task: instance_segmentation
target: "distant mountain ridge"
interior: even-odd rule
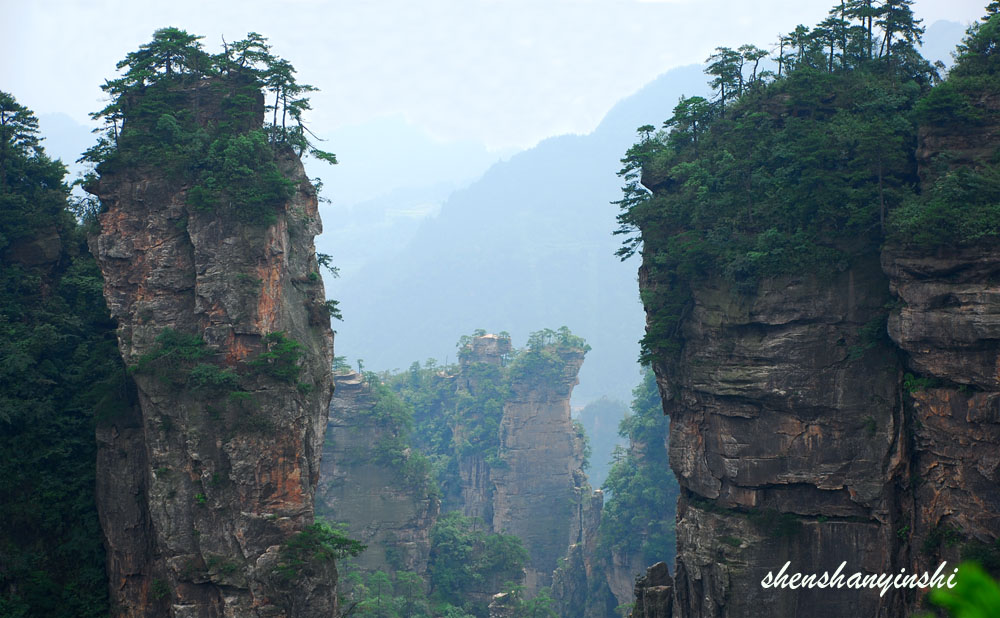
[[[455,358],[454,342],[477,328],[508,332],[521,341],[533,330],[568,326],[593,346],[581,373],[577,401],[595,399],[604,393],[625,401],[638,379],[637,356],[644,320],[635,290],[636,263],[620,263],[614,255],[619,240],[612,236],[617,210],[610,202],[620,197],[619,160],[634,141],[637,126],[668,117],[680,94],[704,93],[707,89],[700,65],[671,70],[613,108],[592,134],[556,136],[491,167],[477,182],[450,195],[437,217],[426,219],[410,243],[392,258],[368,265],[352,277],[331,287],[344,308],[345,322],[338,326],[337,354],[364,359],[366,367],[376,369],[406,368],[414,360]]]

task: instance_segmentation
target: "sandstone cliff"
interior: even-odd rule
[[[458,367],[416,366],[381,383],[373,374],[366,377],[353,373],[337,375],[317,498],[317,513],[348,526],[350,536],[370,546],[356,561],[362,572],[409,570],[428,577],[433,554],[431,531],[440,514],[454,511],[473,519],[468,525],[474,530],[518,536],[530,557],[523,583],[529,597],[552,582],[552,574],[571,544],[590,551],[595,544],[601,504],[600,494],[593,495],[583,473],[584,443],[570,416],[570,397],[587,349],[585,343],[567,332],[546,331],[530,348],[513,354],[509,337],[485,334],[462,338]],[[520,580],[520,573],[497,580],[497,572],[481,572],[482,581],[462,593],[484,610],[507,579]],[[436,461],[443,494],[440,500],[429,476],[409,478],[419,466],[406,466],[406,461],[423,459],[424,453]],[[444,571],[458,565],[438,564]],[[429,462],[422,475],[431,474]],[[439,551],[450,556],[447,546]]]
[[[111,555],[111,576],[120,616],[329,616],[335,607],[335,571],[330,563],[290,566],[283,550],[287,541],[313,523],[313,499],[331,389],[332,332],[322,308],[325,293],[317,271],[313,237],[321,231],[316,194],[298,159],[288,147],[277,146],[278,168],[293,184],[292,196],[276,211],[273,224],[242,222],[231,204],[212,210],[190,206],[186,185],[176,183],[164,169],[140,163],[102,168],[100,180],[89,188],[103,204],[100,235],[91,241],[105,279],[104,294],[118,328],[119,347],[136,385],[142,415],[102,434],[100,506]],[[232,92],[205,78],[175,91],[175,100],[204,127],[222,123]],[[262,124],[264,100],[258,95],[244,125],[235,131],[248,131]]]
[[[425,576],[430,549],[430,530],[437,518],[440,504],[436,496],[428,494],[427,488],[407,482],[396,467],[379,461],[374,455],[385,440],[393,437],[394,427],[376,415],[377,398],[361,374],[351,373],[335,375],[336,390],[331,404],[316,499],[317,513],[331,520],[348,524],[349,536],[366,544],[369,548],[356,559],[357,566],[366,571],[412,571]]]
[[[948,571],[961,560],[976,559],[995,569],[1000,563],[1000,464],[995,447],[1000,438],[998,363],[1000,359],[1000,314],[994,280],[1000,269],[1000,255],[993,241],[938,246],[896,237],[879,249],[850,248],[851,259],[835,265],[833,272],[762,278],[754,291],[736,290],[719,276],[689,282],[691,295],[679,321],[679,351],[661,350],[654,363],[665,412],[671,416],[670,463],[682,487],[677,520],[678,555],[673,579],[661,569],[637,583],[635,618],[659,616],[706,617],[775,615],[846,616],[909,616],[923,606],[925,591],[817,590],[763,589],[761,579],[790,561],[790,572],[823,573],[846,561],[845,573],[933,572],[942,561],[949,561]],[[948,123],[921,130],[916,152],[921,187],[957,167],[981,165],[994,155],[998,104],[991,96],[974,99],[985,120],[971,132]],[[658,280],[648,252],[639,273],[651,327],[656,317],[655,291],[677,282]],[[647,170],[641,182],[655,192],[667,190],[655,170]]]
[[[693,289],[693,305],[683,325],[684,347],[679,357],[655,365],[666,411],[671,415],[670,462],[683,491],[678,505],[675,610],[680,616],[796,615],[808,610],[814,616],[898,615],[901,598],[854,591],[798,591],[762,589],[760,582],[769,570],[777,572],[787,560],[802,573],[833,571],[845,559],[852,569],[878,573],[894,570],[899,543],[895,532],[903,523],[898,487],[908,479],[899,382],[901,373],[895,352],[884,339],[866,343],[859,335],[866,323],[879,320],[889,294],[876,256],[870,256],[829,277],[791,277],[763,282],[755,295],[736,295],[714,281],[703,281]]]
[[[521,537],[531,557],[526,573],[525,585],[529,594],[541,587],[550,585],[552,574],[568,546],[577,540],[578,529],[572,528],[574,505],[580,498],[577,488],[586,482],[582,472],[583,444],[573,428],[570,410],[571,393],[584,357],[584,351],[576,348],[556,348],[560,372],[549,380],[531,372],[515,375],[511,381],[511,396],[505,403],[500,428],[500,465],[490,471],[495,490],[493,502],[493,530]]]

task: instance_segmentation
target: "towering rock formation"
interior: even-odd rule
[[[584,443],[570,416],[570,397],[587,349],[585,343],[568,333],[548,331],[550,340],[541,339],[511,362],[510,337],[486,334],[464,338],[457,372],[434,371],[419,378],[430,390],[417,393],[418,417],[433,418],[440,432],[422,446],[446,464],[441,511],[456,511],[481,521],[472,526],[519,537],[530,556],[524,583],[528,596],[551,584],[553,572],[571,544],[595,545],[601,498],[592,496],[583,471]],[[337,392],[332,403],[317,509],[331,519],[347,523],[352,536],[370,545],[357,564],[364,570],[409,570],[424,574],[428,568],[430,530],[438,516],[438,501],[415,483],[402,479],[399,470],[379,459],[383,444],[393,443],[409,458],[416,449],[401,428],[388,422],[379,411],[396,396],[390,393],[375,393],[359,374],[337,375]],[[478,594],[484,607],[503,581],[489,583]],[[399,384],[409,384],[407,373]]]
[[[1000,569],[1000,430],[1000,297],[996,283],[1000,268],[1000,247],[988,237],[978,243],[961,247],[941,247],[933,251],[891,244],[884,248],[881,261],[896,300],[888,320],[888,334],[903,352],[908,373],[904,380],[912,438],[911,477],[913,508],[906,523],[914,567],[934,569],[943,560],[977,559],[990,569]],[[950,124],[922,126],[916,154],[923,186],[929,186],[941,174],[980,168],[995,158],[996,145],[1000,143],[1000,96],[974,89],[970,94],[981,116],[971,132]]]
[[[899,381],[902,372],[889,342],[865,343],[859,335],[866,323],[880,319],[889,291],[876,256],[870,255],[831,277],[789,277],[765,281],[754,295],[733,295],[718,281],[704,280],[693,289],[693,305],[682,326],[685,344],[679,357],[655,364],[666,411],[671,415],[670,460],[682,489],[677,520],[676,610],[680,616],[798,615],[808,610],[813,616],[897,615],[901,601],[899,594],[878,595],[856,590],[774,590],[762,588],[760,580],[790,560],[793,570],[805,573],[832,571],[844,560],[850,569],[878,573],[893,571],[900,543],[895,531],[905,523],[900,511],[898,488],[908,481]]]
[[[101,432],[100,506],[110,554],[111,577],[120,616],[329,616],[335,609],[335,569],[331,563],[297,560],[288,540],[306,543],[314,537],[303,533],[313,522],[313,499],[331,389],[332,337],[312,238],[321,231],[316,194],[295,154],[286,146],[276,146],[280,173],[294,185],[291,197],[277,209],[272,223],[244,223],[232,205],[207,209],[190,206],[187,186],[159,167],[138,162],[103,167],[100,180],[89,188],[102,202],[101,234],[91,241],[105,279],[105,297],[118,326],[119,347],[137,388],[142,413]],[[179,109],[205,128],[233,121],[232,105],[245,105],[219,78],[197,80],[172,92]],[[261,126],[265,106],[259,93],[244,121],[234,132],[245,133]]]
[[[460,353],[460,371],[455,378],[455,387],[474,397],[484,388],[488,387],[487,382],[500,376],[504,360],[512,352],[511,339],[490,334],[472,338]],[[491,468],[480,449],[472,452],[462,452],[458,453],[459,489],[458,504],[466,517],[478,518],[488,523],[493,521],[495,488],[491,473]],[[460,443],[469,432],[469,426],[483,422],[481,410],[470,410],[470,418],[458,418],[453,435],[456,443]]]
[[[555,375],[540,375],[530,371],[515,374],[511,380],[511,396],[505,403],[500,429],[500,454],[502,465],[490,470],[495,489],[493,504],[493,530],[521,537],[532,558],[526,570],[525,586],[530,593],[551,583],[552,574],[568,546],[578,540],[579,528],[570,526],[580,495],[578,488],[587,483],[581,468],[583,460],[583,440],[576,433],[571,418],[570,399],[585,352],[579,348],[559,346],[552,350],[558,357],[559,372]]]
[[[676,356],[662,351],[654,364],[666,412],[671,416],[670,463],[682,487],[677,524],[678,557],[673,581],[662,571],[638,583],[635,617],[840,616],[909,616],[922,606],[926,590],[764,589],[761,579],[790,562],[788,573],[831,573],[844,561],[846,574],[932,573],[947,560],[946,576],[960,560],[977,559],[993,570],[1000,567],[1000,415],[1000,306],[995,281],[1000,269],[1000,252],[989,232],[977,244],[956,233],[953,246],[897,236],[880,249],[847,251],[855,257],[834,272],[765,278],[753,293],[737,293],[719,277],[690,281],[691,301],[679,321],[682,345]],[[921,129],[916,153],[921,190],[928,194],[935,179],[957,171],[992,170],[999,131],[1000,98],[974,89],[982,81],[956,86],[975,112],[975,122],[964,128],[958,117]],[[649,254],[640,270],[640,285],[648,302],[666,281],[655,279]],[[655,192],[668,190],[661,171],[647,170],[641,181]],[[658,306],[646,302],[651,327]],[[667,588],[673,587],[672,602],[660,602]]]
[[[336,391],[330,405],[330,415],[323,452],[320,481],[316,497],[317,514],[348,525],[348,536],[369,546],[355,561],[365,571],[412,571],[422,575],[426,574],[430,548],[430,530],[437,518],[440,505],[438,497],[428,493],[429,478],[422,484],[409,482],[396,466],[379,460],[380,445],[395,438],[399,429],[376,414],[378,400],[372,388],[359,373],[335,374]]]

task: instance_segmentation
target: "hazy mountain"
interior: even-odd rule
[[[363,359],[370,369],[406,368],[412,361],[433,357],[441,361],[455,358],[454,344],[460,336],[479,328],[512,333],[515,345],[522,345],[530,331],[567,325],[593,346],[581,373],[576,402],[583,402],[606,394],[626,401],[638,380],[637,355],[644,319],[637,295],[635,260],[622,264],[613,254],[620,241],[612,236],[617,208],[609,203],[620,196],[619,161],[634,139],[637,126],[666,119],[681,94],[705,93],[706,85],[700,66],[673,69],[614,107],[596,130],[587,136],[567,135],[551,138],[490,168],[476,183],[451,195],[437,216],[424,221],[409,245],[390,258],[373,263],[331,285],[327,293],[341,301],[346,321],[338,326],[337,354]],[[385,246],[386,254],[397,248]]]

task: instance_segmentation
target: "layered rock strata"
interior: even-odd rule
[[[104,439],[105,485],[99,505],[112,554],[121,548],[123,559],[111,561],[111,581],[116,587],[136,573],[144,573],[140,593],[121,594],[120,616],[329,616],[336,610],[335,571],[331,564],[316,564],[290,571],[282,550],[289,539],[313,523],[313,499],[331,389],[332,330],[323,309],[324,293],[312,240],[321,230],[316,194],[298,159],[288,147],[278,147],[280,172],[293,183],[294,193],[276,212],[273,224],[241,223],[227,207],[209,211],[188,206],[187,187],[170,179],[162,169],[140,164],[104,171],[92,190],[102,202],[101,233],[91,241],[105,280],[104,296],[118,325],[119,346],[137,388],[142,415]],[[205,79],[176,93],[204,127],[224,119],[228,94]],[[245,130],[262,126],[263,100],[259,96]],[[112,468],[128,472],[114,478]]]
[[[511,396],[505,403],[500,428],[500,456],[504,464],[490,471],[495,490],[493,502],[493,530],[520,537],[531,556],[526,570],[525,586],[529,594],[551,584],[552,573],[569,545],[577,541],[579,529],[572,526],[574,506],[581,498],[578,488],[586,480],[581,471],[584,445],[573,428],[569,400],[585,355],[581,349],[558,350],[562,366],[561,374],[552,380],[540,380],[534,374],[512,379]]]
[[[900,542],[895,532],[902,524],[898,487],[909,479],[899,385],[900,365],[889,341],[865,341],[862,336],[866,324],[883,319],[888,289],[876,256],[869,256],[827,277],[792,277],[763,281],[754,295],[735,295],[718,282],[704,281],[693,289],[693,305],[682,326],[685,344],[679,357],[655,365],[665,409],[671,416],[669,460],[683,491],[678,506],[674,612],[681,616],[797,615],[808,610],[813,616],[897,615],[901,601],[899,594],[873,595],[869,591],[764,589],[760,582],[768,572],[776,572],[789,560],[793,570],[805,573],[832,571],[844,560],[850,569],[882,574],[895,569]]]
[[[683,346],[678,356],[663,355],[654,365],[666,412],[671,415],[670,461],[683,490],[678,504],[676,569],[671,603],[651,614],[647,601],[658,587],[648,577],[637,584],[635,617],[670,615],[685,617],[783,615],[838,616],[906,616],[921,608],[927,591],[817,590],[764,589],[762,578],[790,561],[789,573],[823,573],[846,561],[845,574],[932,573],[946,560],[948,574],[959,561],[973,559],[993,568],[1000,564],[1000,412],[1000,294],[995,283],[1000,275],[1000,252],[992,242],[933,248],[889,242],[878,255],[859,257],[838,272],[763,280],[754,294],[739,294],[713,278],[691,283],[692,302],[681,323]],[[971,133],[946,125],[921,129],[916,154],[921,184],[961,166],[978,166],[992,159],[997,135],[997,97],[988,94],[974,99],[986,120]],[[659,284],[644,265],[640,270],[640,287],[654,292]],[[656,174],[647,174],[642,183],[657,190]]]
[[[336,390],[331,405],[321,467],[321,478],[316,497],[317,513],[333,521],[347,523],[349,536],[366,544],[369,548],[355,559],[358,568],[370,572],[380,570],[391,572],[403,570],[426,574],[430,548],[430,531],[439,513],[439,501],[421,488],[407,483],[396,469],[378,462],[373,454],[378,452],[380,441],[390,436],[391,429],[376,419],[373,410],[377,402],[361,374],[351,373],[335,375]]]

